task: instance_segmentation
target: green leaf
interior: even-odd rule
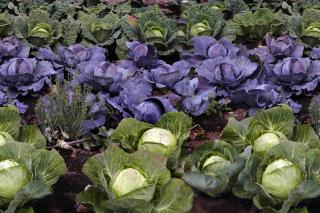
[[[19,139],[19,141],[34,145],[35,147],[39,149],[46,148],[46,140],[44,136],[42,134],[40,130],[37,126],[33,125],[29,125],[22,127],[20,133],[18,141]]]
[[[291,17],[290,15],[288,22],[288,26],[289,34],[293,37],[300,37],[302,35],[303,27],[303,17],[299,15],[292,15]]]
[[[182,178],[185,182],[194,188],[195,188],[203,192],[212,197],[216,197],[223,192],[225,192],[228,186],[228,182],[229,181],[224,178],[215,177],[197,172],[187,172]]]
[[[227,126],[223,129],[221,139],[231,144],[240,150],[244,149],[244,148],[248,143],[246,140],[246,136],[248,133],[249,125],[248,120],[238,121],[234,118],[230,117],[232,118],[229,118]]]
[[[46,184],[48,186],[50,186],[54,184],[58,181],[61,176],[65,174],[67,169],[64,160],[57,151],[53,149],[53,150],[49,151],[45,150],[39,150],[37,154],[34,155],[34,158],[32,167],[34,176],[33,179],[40,180]]]
[[[139,140],[142,134],[147,130],[153,127],[153,125],[143,122],[141,122],[137,120],[132,118],[128,118],[121,121],[117,127],[112,134],[110,139],[121,144],[121,146],[128,150],[132,151],[136,150],[138,143]]]
[[[185,114],[181,112],[169,112],[162,116],[156,124],[156,126],[165,129],[169,130],[177,139],[180,145],[186,140],[188,139],[190,131],[190,129],[192,126],[192,119],[188,116]]]
[[[301,125],[299,126],[295,126],[291,140],[298,142],[300,142],[306,144],[310,146],[310,148],[315,148],[319,147],[320,143],[318,135],[317,135],[312,127],[308,125]]]
[[[280,213],[287,213],[292,206],[295,206],[302,201],[306,199],[310,199],[319,197],[320,195],[320,185],[318,182],[311,180],[307,180],[303,182],[296,188],[290,193],[288,198],[284,203],[282,207],[279,212]]]
[[[108,198],[106,194],[101,190],[99,188],[93,187],[91,186],[84,191],[78,194],[77,197],[77,201],[82,202],[80,203],[88,204],[93,208],[95,213],[105,213],[105,212],[102,205],[104,201]]]
[[[105,212],[119,212],[146,213],[152,213],[153,207],[154,206],[150,203],[143,200],[137,199],[111,199],[113,200],[108,200],[104,203],[103,207],[104,205]]]
[[[18,213],[35,213],[33,209],[34,208],[29,207],[31,208],[26,208],[20,209],[16,212]]]
[[[51,192],[50,189],[45,184],[40,181],[34,180],[35,181],[30,181],[25,187],[18,192],[17,193],[14,198],[10,203],[8,209],[4,212],[7,213],[14,213],[18,206],[19,207],[23,206],[24,204],[30,200],[42,198],[52,193]]]
[[[167,184],[167,185],[161,188],[159,194],[160,196],[155,203],[154,212],[159,213],[167,213],[188,212],[191,210],[193,202],[193,192],[191,188],[185,184],[182,180],[174,178]]]
[[[20,118],[19,111],[16,107],[12,106],[7,106],[9,107],[0,107],[0,132],[6,132],[10,134],[11,136],[15,138],[18,137],[21,119]]]

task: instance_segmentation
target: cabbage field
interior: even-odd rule
[[[320,213],[320,0],[53,0],[0,0],[0,213]]]

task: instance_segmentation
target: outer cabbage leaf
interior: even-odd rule
[[[228,120],[227,126],[223,129],[221,139],[231,144],[238,149],[242,150],[248,145],[248,141],[246,139],[247,135],[249,131],[249,124],[251,120],[251,118],[246,119],[241,121],[237,121],[236,119],[231,117]]]
[[[320,142],[319,137],[311,126],[304,124],[303,125],[299,125],[294,127],[293,132],[291,139],[291,140],[309,145],[310,148],[317,148],[320,146]]]
[[[18,141],[24,142],[29,144],[33,144],[37,149],[41,149],[46,148],[46,140],[45,138],[38,127],[34,125],[29,125],[21,127],[19,135]]]
[[[13,137],[18,137],[19,133],[19,129],[21,120],[18,109],[16,107],[12,106],[7,106],[9,107],[0,107],[0,132],[5,132],[9,134]]]

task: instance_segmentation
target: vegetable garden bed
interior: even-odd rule
[[[268,1],[262,0],[169,0],[162,1],[138,0],[13,0],[2,0],[0,4],[0,213],[123,213],[205,213],[316,213],[320,207],[320,99],[319,91],[320,71],[320,2],[316,0],[291,1],[287,0]]]

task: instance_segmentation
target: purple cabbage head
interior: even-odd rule
[[[79,83],[85,83],[91,86],[96,90],[100,91],[101,90],[118,91],[121,83],[134,75],[135,71],[119,65],[105,61],[103,61],[99,63],[83,63],[79,65]]]
[[[136,76],[122,83],[121,88],[122,86],[122,89],[119,93],[119,95],[111,98],[107,98],[108,103],[113,107],[119,111],[125,116],[123,117],[131,117],[134,111],[138,105],[151,96],[152,92],[152,84],[146,80],[140,75],[141,76]]]
[[[269,32],[266,37],[266,42],[271,54],[274,56],[294,57],[299,58],[297,57],[302,57],[304,48],[303,45],[297,43],[292,37],[288,35],[284,35],[280,37],[276,38],[274,38]]]
[[[8,36],[10,37],[6,37],[0,40],[0,56],[2,59],[7,58],[28,58],[30,49],[27,45],[23,43],[15,37],[13,36]]]
[[[66,66],[70,66],[74,68],[79,64],[84,62],[89,63],[103,61],[106,59],[105,55],[105,51],[103,48],[99,47],[95,47],[87,48],[79,44],[75,44],[68,47],[59,47],[57,51],[59,58]]]
[[[269,47],[270,53],[274,56],[294,57],[302,57],[304,49],[303,45],[297,44],[295,40],[291,37],[288,35],[284,35],[280,37],[276,38],[274,38],[269,32],[266,37],[266,42],[268,49]]]
[[[37,93],[46,85],[51,85],[50,75],[51,76],[57,73],[54,71],[52,64],[46,61],[39,61],[35,59],[27,58],[13,58],[1,66],[0,71],[0,86],[6,89],[12,98],[14,98],[20,94],[25,95],[29,93],[33,95]]]
[[[223,57],[219,57],[214,59],[209,59],[205,61],[197,68],[197,72],[199,76],[203,77],[213,84],[219,88],[217,92],[219,96],[222,95],[226,96],[227,95],[226,91],[232,91],[236,90],[240,87],[257,71],[258,65],[252,62],[246,57],[228,58]]]
[[[145,100],[137,106],[137,107],[134,113],[134,117],[139,120],[153,124],[154,124],[159,120],[162,115],[168,112],[175,111],[174,107],[172,105],[168,99],[161,97],[152,97]]]
[[[236,57],[237,53],[238,53],[239,49],[229,41],[225,39],[221,39],[218,41],[213,38],[214,37],[206,36],[198,36],[193,38],[193,48],[192,52],[187,52],[182,54],[182,59],[188,61],[190,64],[195,65],[199,64],[202,61],[208,59],[214,59],[218,57]]]
[[[318,84],[320,72],[320,61],[312,61],[308,58],[285,58],[274,65],[271,69],[271,77],[274,83],[279,87],[284,88],[280,90],[285,90],[289,93],[285,96],[291,95],[293,93],[298,95],[305,91],[309,92],[314,90]]]
[[[103,48],[94,46],[89,48],[83,46],[79,44],[75,44],[68,47],[60,46],[57,50],[57,54],[52,51],[51,48],[39,48],[37,55],[37,59],[43,59],[49,61],[53,64],[56,71],[59,79],[64,80],[64,73],[66,70],[70,72],[76,76],[76,72],[74,69],[78,68],[79,64],[88,63],[86,64],[102,62],[106,60],[105,54],[105,50]]]
[[[163,87],[171,88],[177,83],[181,80],[188,75],[189,72],[191,67],[190,66],[186,61],[178,61],[172,65],[168,64],[164,64],[160,66],[157,68],[149,70],[144,70],[144,75],[147,80],[153,83],[155,83],[158,88],[165,88]]]
[[[237,91],[235,93],[231,94],[230,99],[232,100],[232,104],[237,106],[238,107],[244,106],[245,107],[249,107],[250,109],[248,114],[253,115],[257,109],[264,109],[269,108],[278,104],[282,102],[281,96],[280,96],[279,92],[277,92],[276,88],[269,84],[262,84],[260,85],[256,84],[252,84],[252,87]]]

